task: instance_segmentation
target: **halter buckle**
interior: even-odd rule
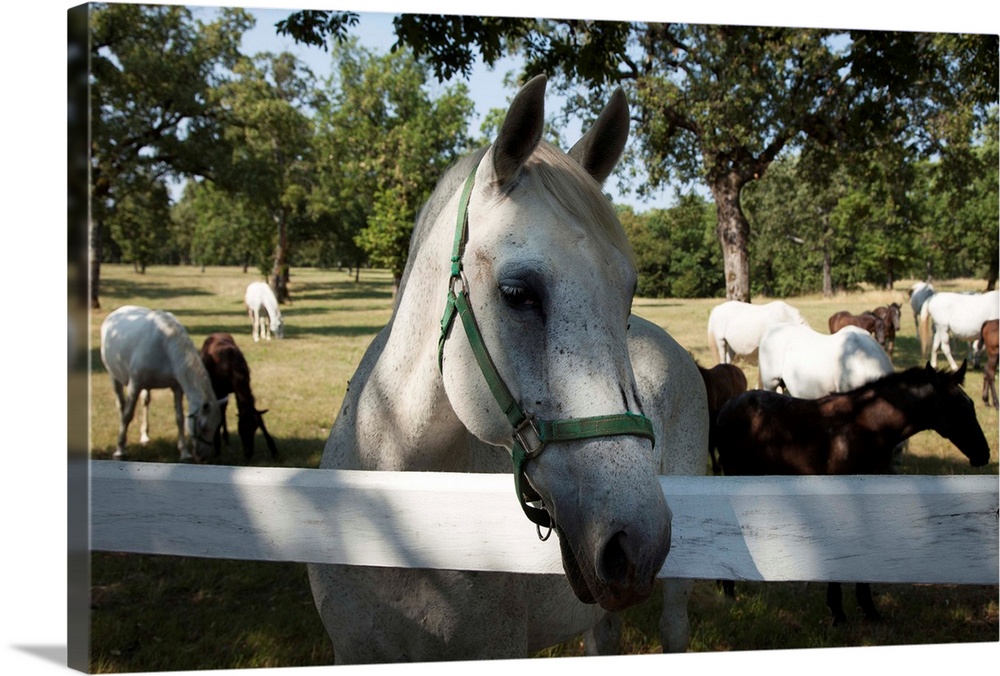
[[[515,439],[521,446],[525,450],[526,458],[532,457],[541,451],[545,443],[539,430],[536,424],[534,416],[529,414],[521,424],[515,428],[513,435]]]
[[[465,275],[464,269],[452,274],[449,281],[449,293],[456,298],[461,294],[467,293],[468,285]]]

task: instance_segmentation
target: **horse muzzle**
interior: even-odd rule
[[[619,611],[646,600],[652,593],[656,580],[670,549],[672,515],[657,477],[648,461],[633,457],[623,449],[635,443],[598,443],[588,445],[594,453],[594,463],[578,456],[584,449],[567,450],[567,459],[575,455],[588,476],[576,476],[576,482],[561,482],[554,486],[543,481],[537,486],[550,513],[559,539],[564,570],[577,597],[584,603],[597,603],[607,611]],[[613,459],[606,463],[595,460],[600,457]],[[648,473],[636,471],[640,467],[649,467]],[[613,491],[607,487],[611,484],[617,485]],[[558,472],[562,477],[573,474]]]
[[[560,526],[555,527],[559,538],[564,570],[575,594],[582,603],[598,603],[606,611],[620,611],[647,600],[653,592],[657,574],[661,568],[670,549],[670,524],[668,518],[664,534],[653,542],[646,542],[624,530],[617,530],[609,535],[588,557],[576,548]]]

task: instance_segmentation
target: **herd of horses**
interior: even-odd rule
[[[106,317],[101,326],[101,359],[111,379],[119,415],[119,430],[114,458],[125,459],[127,430],[140,403],[140,443],[148,443],[148,410],[151,389],[172,389],[178,432],[178,447],[181,461],[203,461],[219,456],[223,444],[229,445],[226,411],[230,395],[235,396],[238,415],[238,432],[245,458],[252,458],[256,431],[260,430],[272,457],[277,457],[277,448],[264,423],[262,411],[257,409],[250,382],[250,367],[231,334],[222,332],[211,333],[205,340],[200,351],[196,349],[185,328],[171,312],[129,305],[115,309]],[[251,319],[254,340],[262,335],[269,340],[272,332],[278,339],[283,336],[280,312],[273,291],[264,282],[253,282],[247,288],[245,303]],[[183,401],[186,397],[189,411],[184,414]]]
[[[928,365],[895,372],[888,341],[899,327],[900,306],[896,303],[857,315],[842,310],[829,317],[829,335],[813,330],[796,310],[781,300],[757,306],[731,301],[714,307],[709,319],[709,341],[723,361],[712,369],[702,370],[710,404],[713,472],[732,476],[761,475],[834,475],[891,473],[905,441],[918,432],[931,429],[953,443],[975,468],[989,463],[990,451],[971,399],[962,389],[968,362],[956,365],[948,347],[949,336],[969,340],[974,362],[980,346],[989,354],[984,373],[983,402],[992,392],[994,408],[998,318],[1000,302],[997,291],[980,294],[933,293],[933,287],[922,281],[909,290],[925,353],[931,324],[935,335]],[[732,355],[756,355],[759,371],[758,389],[748,390],[745,377],[737,377]],[[835,624],[846,622],[839,583],[830,583],[826,599]],[[879,619],[868,584],[860,583],[855,590],[860,607],[868,619]],[[936,352],[940,347],[953,367],[951,372],[936,371]],[[735,595],[732,581],[722,582],[728,595]]]
[[[616,91],[589,131],[566,154],[543,140],[545,78],[540,75],[515,95],[494,144],[462,158],[444,175],[417,219],[392,316],[363,355],[329,435],[319,467],[328,469],[507,473],[528,519],[557,534],[565,576],[544,576],[452,570],[378,568],[309,564],[307,575],[338,664],[520,657],[584,633],[588,653],[615,653],[620,639],[620,611],[650,597],[670,547],[671,510],[658,476],[707,474],[710,448],[714,470],[727,475],[887,473],[896,446],[921,429],[933,429],[956,445],[976,467],[989,461],[989,449],[970,398],[961,390],[966,366],[941,373],[933,364],[895,374],[890,355],[899,320],[898,304],[858,317],[838,316],[838,330],[821,335],[788,303],[723,303],[711,312],[708,334],[719,364],[705,369],[662,328],[631,313],[636,280],[635,256],[601,186],[617,164],[627,140],[630,116],[623,92]],[[116,458],[124,455],[125,433],[141,392],[168,386],[175,394],[182,459],[202,460],[218,452],[228,394],[236,395],[243,452],[250,458],[255,430],[261,428],[273,456],[277,451],[252,400],[248,364],[229,334],[212,334],[198,353],[173,314],[131,306],[111,312],[102,327],[101,353],[120,403],[121,423]],[[694,581],[664,578],[660,635],[663,651],[684,651],[689,641],[687,605]],[[970,340],[968,308],[945,314],[966,297],[954,293],[955,300],[914,308],[937,326],[934,344],[952,362],[946,336]],[[263,283],[246,292],[254,340],[283,335],[277,304],[257,297]],[[987,296],[990,317],[975,321],[996,372],[996,296]],[[734,357],[756,353],[760,367],[759,388],[751,390]],[[269,317],[269,329],[261,327],[261,307]]]

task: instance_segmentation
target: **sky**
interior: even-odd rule
[[[783,11],[768,21],[767,9],[754,2],[755,10],[748,12],[742,7],[738,13],[726,13],[727,2],[713,15],[689,7],[679,8],[670,3],[668,14],[663,7],[641,9],[642,16],[616,17],[610,8],[585,8],[587,18],[686,18],[697,21],[725,21],[729,23],[777,23],[787,25],[802,25],[848,27],[894,27],[927,30],[950,30],[948,26],[936,20],[930,24],[915,10],[905,17],[897,13],[882,15],[868,7],[863,16],[854,20],[842,9],[811,17],[800,9]],[[350,30],[364,45],[382,53],[387,52],[395,40],[391,18],[400,11],[420,11],[469,12],[486,4],[478,0],[471,5],[462,2],[457,10],[451,0],[373,0],[362,3],[349,0],[336,4],[320,0],[306,6],[311,8],[364,9],[359,24]],[[290,38],[277,35],[273,25],[303,5],[285,0],[261,1],[242,4],[256,16],[257,25],[244,36],[243,52],[250,55],[265,51],[276,52],[289,51],[305,62],[316,75],[325,78],[331,71],[331,54],[318,47],[297,44]],[[470,121],[469,132],[478,135],[483,117],[491,108],[505,108],[515,92],[502,84],[505,72],[518,69],[519,59],[507,57],[491,69],[479,61],[467,83],[475,109],[475,117]],[[693,189],[708,198],[710,193],[704,185],[667,186],[645,198],[640,198],[635,190],[636,181],[622,191],[617,176],[611,176],[604,186],[616,203],[631,205],[637,212],[673,205],[676,186],[686,192]],[[479,9],[483,13],[531,14],[551,2],[529,3],[517,0],[499,9]],[[961,11],[948,16],[956,30],[983,30],[982,24],[970,15],[963,20]],[[584,133],[578,121],[561,131],[564,141],[571,145]],[[564,3],[561,11],[554,10],[548,16],[578,16],[581,7]],[[548,111],[561,109],[563,100],[550,91],[546,100]],[[208,3],[195,3],[208,5],[202,11],[207,14],[216,11]],[[172,192],[176,200],[181,195],[177,187]],[[517,11],[517,6],[527,6],[527,11]]]
[[[3,158],[0,168],[3,203],[4,292],[2,310],[3,391],[4,475],[7,481],[2,497],[5,584],[0,643],[1,672],[21,675],[66,674],[66,457],[65,282],[62,276],[66,226],[65,152],[66,144],[66,11],[79,1],[35,0],[5,4],[0,29],[5,97],[0,112]],[[716,0],[709,2],[674,2],[585,4],[577,0],[507,0],[500,8],[479,0],[341,0],[337,4],[328,0],[256,0],[243,6],[322,9],[364,7],[366,11],[415,11],[615,19],[677,20],[715,23],[882,28],[1000,33],[1000,3],[988,0],[881,2],[849,0],[834,2],[796,2]],[[888,672],[938,675],[1000,661],[1000,643],[970,645],[769,652],[671,656],[666,667],[662,656],[631,657],[613,664],[634,674],[774,672],[808,667],[809,675]],[[337,675],[412,674],[468,674],[468,665],[449,663],[422,670],[408,667],[337,668]],[[310,675],[329,670],[257,669],[198,673],[231,676]],[[587,674],[579,659],[547,660],[543,669],[549,674]],[[478,675],[507,673],[512,666],[507,661],[475,664]]]

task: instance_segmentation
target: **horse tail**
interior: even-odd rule
[[[709,349],[714,359],[714,363],[717,364],[722,363],[721,355],[720,355],[717,342],[714,334],[711,328],[708,329],[707,336],[709,345]]]
[[[921,353],[922,357],[926,357],[930,344],[930,325],[931,319],[929,309],[929,299],[924,301],[921,307],[919,315],[918,330],[921,346]]]

